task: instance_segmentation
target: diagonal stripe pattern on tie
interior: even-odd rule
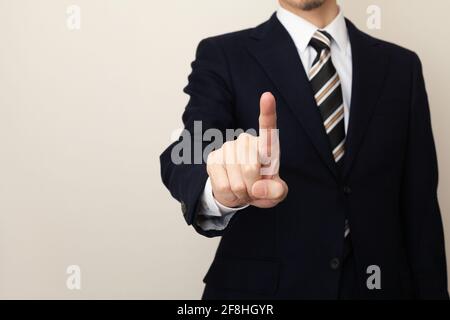
[[[339,76],[332,62],[331,55],[331,47],[332,37],[325,31],[317,30],[310,41],[310,46],[316,50],[317,55],[309,72],[308,75],[313,91],[317,106],[322,117],[324,127],[329,140],[331,149],[335,162],[338,163],[343,159],[345,152],[345,141],[346,139],[344,113],[344,107],[341,83]],[[345,237],[347,237],[350,231],[348,222],[346,219],[344,230]]]
[[[315,99],[321,115],[329,140],[334,159],[337,164],[342,160],[345,153],[345,133],[344,110],[342,91],[340,79],[338,74],[332,62],[330,50],[331,42],[332,38],[327,32],[318,30],[311,39],[310,44],[317,52],[317,56],[313,63],[309,73],[309,78],[314,94]]]

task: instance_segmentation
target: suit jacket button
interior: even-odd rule
[[[184,216],[186,216],[187,212],[187,207],[185,203],[183,202],[181,202],[181,209]]]
[[[349,195],[352,193],[352,189],[348,186],[346,186],[343,188],[344,194]]]
[[[330,262],[330,266],[332,270],[337,270],[339,268],[340,264],[340,262],[338,258],[333,258]]]

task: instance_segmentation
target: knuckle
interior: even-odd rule
[[[206,163],[207,163],[207,167],[209,167],[222,164],[222,153],[218,151],[213,151],[208,155]]]
[[[247,176],[252,175],[253,175],[259,172],[259,166],[256,164],[246,164],[242,166],[242,170],[243,174]]]
[[[217,183],[214,189],[217,193],[223,194],[226,194],[231,192],[230,186],[226,183]]]
[[[240,183],[236,183],[231,186],[231,191],[232,189],[233,193],[240,194],[242,194],[246,192],[246,185],[242,182],[238,182]]]

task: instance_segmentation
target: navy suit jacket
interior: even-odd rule
[[[258,128],[259,100],[262,93],[270,90],[276,98],[281,151],[280,175],[289,185],[289,193],[285,201],[271,209],[248,208],[236,214],[224,231],[204,231],[195,226],[197,207],[208,176],[205,164],[172,164],[171,157],[172,145],[160,156],[162,179],[174,198],[180,202],[186,222],[207,237],[222,236],[214,261],[205,278],[208,287],[222,289],[223,298],[327,299],[338,298],[340,268],[336,269],[336,259],[342,259],[344,239],[343,235],[345,216],[349,219],[361,298],[372,299],[448,299],[444,236],[437,196],[438,170],[429,109],[420,60],[416,54],[404,48],[373,38],[357,29],[351,22],[347,21],[353,60],[353,81],[350,117],[343,168],[336,167],[310,85],[295,46],[288,33],[275,16],[256,28],[205,39],[199,45],[186,91],[190,99],[183,116],[185,128],[192,131],[194,121],[202,121],[203,129]],[[368,278],[367,267],[377,265],[381,272],[381,290],[369,290],[366,284]]]

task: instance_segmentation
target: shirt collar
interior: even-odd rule
[[[286,29],[290,35],[299,51],[303,53],[308,46],[310,41],[314,34],[319,29],[315,25],[304,19],[285,9],[280,6],[277,12],[277,17],[281,23]],[[347,27],[342,10],[339,7],[339,13],[333,21],[329,25],[322,29],[330,34],[337,45],[338,49],[346,53],[349,43],[349,39]]]

